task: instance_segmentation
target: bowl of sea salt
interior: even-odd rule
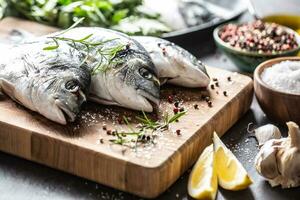
[[[256,69],[254,73],[254,88],[256,97],[260,106],[269,119],[273,120],[282,124],[289,121],[293,121],[300,124],[300,57],[282,57],[280,58],[272,59],[265,62],[259,65]]]

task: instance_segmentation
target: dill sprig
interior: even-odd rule
[[[168,113],[167,112],[164,116],[163,121],[153,120],[146,115],[145,112],[142,112],[142,116],[137,116],[136,118],[138,121],[140,125],[137,127],[140,129],[135,130],[129,122],[127,118],[123,117],[124,121],[127,126],[129,130],[130,131],[124,132],[125,131],[121,132],[116,131],[115,136],[116,138],[109,140],[111,143],[126,146],[130,146],[129,143],[134,143],[134,148],[136,149],[138,145],[138,144],[145,143],[153,143],[154,145],[154,140],[156,136],[156,135],[152,134],[156,131],[164,131],[168,129],[170,124],[178,121],[182,116],[186,114],[186,111],[182,111],[184,112],[179,112],[170,117]],[[128,139],[127,140],[127,136],[134,136],[133,140],[132,137]]]
[[[89,40],[93,35],[94,34],[89,34],[79,39],[70,38],[60,36],[74,28],[84,20],[84,18],[80,18],[80,19],[67,29],[56,34],[48,37],[50,39],[52,39],[53,44],[50,45],[43,48],[43,50],[54,50],[60,47],[59,42],[59,41],[63,41],[68,42],[68,44],[77,49],[77,45],[80,44],[84,46],[86,48],[83,50],[86,54],[86,55],[81,64],[81,65],[85,63],[88,59],[90,57],[92,57],[91,52],[91,48],[96,53],[95,57],[98,53],[99,58],[98,62],[95,66],[92,71],[92,75],[94,75],[100,72],[104,72],[107,71],[114,62],[113,61],[118,52],[122,51],[126,45],[124,44],[118,44],[112,47],[105,47],[105,44],[112,41],[116,40],[116,37],[115,39],[111,39],[94,42],[90,42]]]

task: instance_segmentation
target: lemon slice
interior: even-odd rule
[[[215,169],[214,158],[214,154],[213,145],[209,145],[211,146],[206,147],[196,163],[193,168],[191,173],[190,174],[188,184],[188,192],[190,196],[196,199],[200,199],[211,200],[215,199],[217,191],[218,184],[217,181],[217,174]]]
[[[215,161],[218,179],[218,182],[221,187],[228,190],[234,190],[232,191],[241,190],[246,188],[253,183],[252,182],[246,171],[242,165],[237,159],[234,155],[224,144],[220,139],[216,133],[214,133],[213,140],[215,156]]]

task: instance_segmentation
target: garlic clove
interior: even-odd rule
[[[288,136],[291,140],[291,146],[295,147],[299,147],[300,149],[300,131],[299,127],[296,123],[292,122],[287,122],[288,130],[289,128],[288,135]]]
[[[287,125],[289,130],[288,137],[279,139],[272,139],[264,143],[256,157],[255,162],[255,166],[258,173],[267,179],[272,186],[281,185],[282,188],[287,188],[296,187],[300,186],[300,131],[299,127],[296,123],[292,122],[288,122]]]
[[[269,124],[262,126],[256,129],[255,130],[255,136],[258,141],[260,148],[266,142],[269,140],[274,139],[280,139],[281,137],[281,133],[279,129],[279,128],[272,124]]]
[[[287,188],[300,186],[300,132],[299,128],[297,124],[293,122],[288,122],[287,125],[289,130],[288,132],[288,136],[282,144],[282,146],[279,150],[276,158],[278,161],[278,168],[282,177],[281,178],[280,183],[282,187],[283,188]]]
[[[277,151],[277,145],[276,145],[278,141],[277,141],[273,139],[268,141],[262,146],[262,147],[257,155],[255,159],[255,166],[257,171],[263,176],[268,179],[272,179],[280,175],[277,167],[276,155]]]

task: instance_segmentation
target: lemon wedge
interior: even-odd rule
[[[206,147],[200,156],[198,160],[194,166],[190,174],[188,184],[188,192],[190,196],[196,199],[211,200],[215,199],[217,191],[218,184],[217,181],[217,174],[215,168],[214,154],[214,150],[213,145],[209,145],[211,146]]]
[[[252,181],[244,168],[234,155],[225,145],[220,139],[216,133],[214,133],[213,140],[215,156],[215,161],[217,174],[218,178],[218,182],[221,187],[228,190],[234,190],[232,191],[241,190],[246,188],[253,183],[252,182]]]

